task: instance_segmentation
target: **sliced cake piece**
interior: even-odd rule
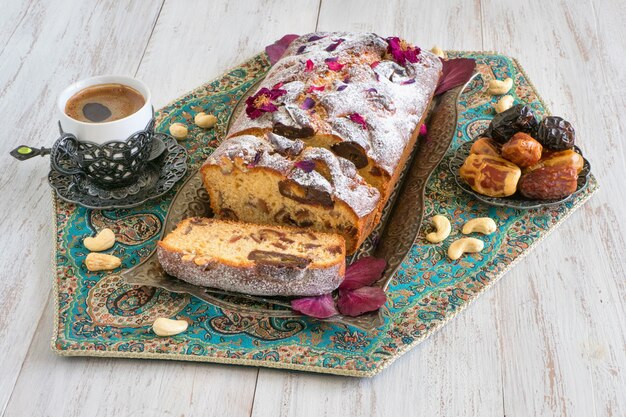
[[[343,280],[345,269],[345,241],[340,235],[321,233],[295,228],[275,226],[263,226],[253,224],[205,218],[189,218],[184,220],[158,244],[157,253],[159,261],[167,273],[192,284],[255,295],[306,296],[325,294],[335,290]]]

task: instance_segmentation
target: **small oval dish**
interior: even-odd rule
[[[539,208],[563,203],[569,200],[575,195],[586,188],[591,168],[589,163],[583,156],[584,164],[582,169],[578,176],[578,182],[576,190],[574,193],[560,199],[551,199],[547,200],[529,199],[517,193],[509,197],[492,197],[480,194],[472,189],[461,177],[459,171],[465,160],[469,156],[471,147],[474,142],[465,142],[459,146],[449,163],[449,168],[458,186],[467,193],[472,195],[478,200],[490,205],[506,207],[523,210]],[[573,150],[582,156],[581,149],[574,145]]]

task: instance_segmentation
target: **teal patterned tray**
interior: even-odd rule
[[[460,97],[458,126],[452,145],[426,186],[425,218],[442,212],[452,219],[453,231],[449,239],[438,245],[427,244],[420,234],[388,286],[388,302],[381,312],[382,325],[371,331],[302,317],[268,317],[242,314],[217,307],[185,294],[172,293],[159,288],[126,285],[119,274],[94,273],[87,271],[83,263],[87,254],[81,240],[104,226],[116,231],[118,243],[108,252],[123,258],[123,269],[137,265],[153,251],[175,190],[154,201],[132,209],[108,210],[90,210],[60,201],[55,197],[56,248],[54,285],[56,305],[52,350],[62,355],[170,359],[272,367],[355,376],[373,376],[455,316],[498,279],[597,190],[597,183],[592,174],[586,189],[564,204],[535,210],[519,210],[484,205],[460,190],[448,168],[450,159],[458,147],[484,129],[493,116],[492,103],[495,99],[486,93],[486,79],[513,77],[516,99],[530,104],[541,115],[548,111],[519,64],[513,59],[495,53],[449,52],[450,57],[466,57],[476,59],[478,74]],[[193,113],[204,111],[215,114],[220,122],[210,131],[193,128],[184,144],[190,156],[190,173],[196,169],[219,143],[236,104],[249,88],[265,75],[270,66],[265,54],[261,54],[174,102],[157,112],[158,129],[164,131],[171,122],[181,121],[193,127]],[[486,250],[451,263],[446,256],[448,244],[458,235],[464,220],[481,216],[493,217],[499,225],[498,233],[484,238]],[[164,316],[187,320],[190,324],[188,332],[163,339],[154,335],[150,327],[155,318]]]

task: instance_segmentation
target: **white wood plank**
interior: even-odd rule
[[[4,415],[90,415],[97,416],[120,415],[200,415],[233,416],[249,415],[258,371],[254,368],[232,367],[204,364],[94,359],[58,358],[49,351],[49,338],[51,333],[52,309],[49,305],[44,314]],[[259,52],[267,45],[288,32],[312,31],[315,26],[318,3],[301,1],[285,4],[261,1],[236,3],[222,0],[213,2],[193,1],[165,3],[137,74],[151,87],[155,106],[160,106]],[[40,223],[46,225],[39,238],[45,251],[49,250],[51,213],[49,205],[41,210]],[[133,29],[141,32],[142,45],[137,45],[138,52],[129,64],[129,71],[115,70],[133,74],[151,31],[152,26]],[[50,292],[49,256],[46,251],[38,283],[46,286],[42,293]],[[92,35],[103,40],[115,30],[101,27],[92,30],[102,32]],[[48,192],[42,168],[40,194]],[[112,65],[122,65],[123,58],[111,57]],[[29,317],[23,325],[36,325],[37,318]],[[92,19],[107,22],[113,17],[104,15]],[[24,265],[22,275],[32,269],[32,265]],[[130,17],[126,25],[132,26],[134,18]],[[25,184],[24,178],[14,183]],[[17,334],[18,325],[10,334]],[[114,13],[125,12],[118,7]],[[21,359],[15,364],[18,371]],[[22,349],[25,355],[27,343]]]
[[[0,233],[3,237],[0,241],[0,251],[3,267],[0,273],[0,393],[0,410],[4,409],[50,292],[52,275],[51,258],[53,235],[50,191],[46,181],[48,161],[43,159],[19,163],[9,156],[8,151],[21,143],[50,146],[59,132],[55,124],[55,95],[68,84],[82,77],[105,72],[134,73],[138,64],[159,8],[158,4],[141,6],[137,3],[97,2],[34,2],[5,2],[2,7],[0,31],[0,109],[4,122],[4,132],[0,154],[0,164],[4,169],[0,182]]]
[[[3,417],[38,416],[62,416],[67,417],[98,416],[178,416],[182,415],[216,417],[249,416],[256,380],[256,370],[252,368],[236,368],[220,365],[212,365],[175,361],[93,358],[62,358],[57,356],[48,348],[52,325],[52,319],[45,314],[41,321],[12,396]],[[52,305],[48,305],[48,311],[52,309]]]
[[[287,2],[258,0],[242,2],[185,0],[166,2],[145,55],[137,76],[145,81],[152,89],[155,106],[161,106],[232,68],[264,50],[265,46],[289,33],[306,33],[314,30],[319,5],[318,1],[300,0]]]
[[[501,371],[496,330],[497,317],[494,307],[494,292],[489,292],[470,308],[421,345],[401,358],[382,373],[372,379],[351,379],[260,370],[253,412],[254,416],[276,415],[287,416],[305,415],[318,416],[346,415],[355,416],[399,416],[410,415],[483,416],[502,415]],[[399,35],[429,49],[434,43],[450,49],[481,49],[480,8],[478,2],[470,3],[461,1],[438,3],[436,8],[430,1],[391,1],[387,2],[361,1],[329,1],[323,0],[318,30],[342,30],[373,31],[383,36]],[[459,20],[475,22],[471,25],[458,25]]]
[[[597,2],[602,6],[594,8],[590,2],[525,2],[484,0],[483,5],[484,23],[484,39],[486,48],[505,51],[519,58],[553,111],[572,121],[576,128],[579,142],[591,162],[602,189],[582,210],[571,217],[528,258],[515,269],[496,290],[503,373],[505,411],[507,415],[602,416],[626,415],[626,386],[624,376],[626,361],[626,305],[624,249],[624,224],[617,219],[623,217],[626,200],[620,189],[625,168],[622,135],[626,126],[618,114],[624,111],[624,99],[611,80],[621,77],[623,83],[624,54],[611,52],[626,49],[625,36],[615,36],[623,27],[626,15],[623,2]]]
[[[455,0],[434,3],[426,0],[362,1],[323,0],[319,18],[318,30],[329,31],[346,30],[375,32],[382,36],[400,36],[424,48],[429,49],[436,44],[444,49],[481,50],[480,0],[469,1]]]

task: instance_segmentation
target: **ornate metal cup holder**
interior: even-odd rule
[[[149,200],[157,198],[169,191],[187,173],[187,152],[174,138],[162,133],[154,133],[154,141],[162,143],[163,151],[158,157],[147,162],[135,181],[125,186],[114,188],[103,187],[81,174],[69,175],[58,171],[52,166],[48,178],[51,186],[62,200],[80,205],[87,208],[96,209],[129,208],[139,205]]]
[[[126,139],[121,141],[114,140],[100,144],[80,140],[74,135],[64,132],[59,121],[60,138],[55,141],[51,148],[35,148],[25,145],[21,145],[11,151],[10,155],[23,162],[34,157],[50,155],[51,169],[48,179],[51,186],[62,200],[93,209],[129,208],[161,196],[171,189],[177,181],[183,178],[187,170],[187,152],[176,140],[163,133],[155,133],[154,128],[155,121],[153,117],[144,129],[134,133]]]

